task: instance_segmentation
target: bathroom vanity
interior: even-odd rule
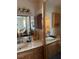
[[[40,47],[35,48],[25,51],[21,52],[17,54],[17,59],[43,59],[43,47],[42,46]]]
[[[43,47],[42,40],[38,40],[31,42],[27,43],[27,45],[26,46],[21,48],[22,49],[18,49],[17,54],[17,59],[44,59],[44,58],[43,54],[44,56],[43,52]],[[51,55],[54,55],[60,51],[60,38],[56,38],[52,40],[46,40],[46,44],[47,52],[47,54],[48,52],[47,57],[53,56]]]

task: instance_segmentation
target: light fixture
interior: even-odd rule
[[[20,8],[18,8],[17,12],[24,13],[30,13],[30,9]]]

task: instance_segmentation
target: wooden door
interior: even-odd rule
[[[60,31],[61,24],[60,26],[61,22],[61,18],[60,15],[61,17],[60,13],[53,13],[52,17],[53,19],[53,26],[55,34],[56,35],[60,35],[61,33],[60,34],[61,29]]]

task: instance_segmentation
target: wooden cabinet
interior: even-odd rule
[[[60,43],[59,42],[61,41],[57,41],[53,43],[52,43],[47,46],[47,51],[48,55],[47,53],[48,57],[50,57],[57,54],[59,51],[61,47],[60,48]]]
[[[34,59],[43,59],[43,47],[40,47],[33,50]]]
[[[17,59],[43,59],[43,48],[41,47],[40,47],[27,51],[20,53],[17,54]]]
[[[33,52],[34,51],[31,50],[27,51],[20,53],[17,54],[17,59],[33,59]]]

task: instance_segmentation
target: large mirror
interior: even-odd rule
[[[61,13],[60,15],[61,11],[61,0],[47,0],[46,2],[45,15],[45,24],[46,32],[46,36],[53,37],[57,37],[55,36],[60,35],[60,19],[61,15],[60,17]],[[58,30],[57,31],[57,29],[58,29]]]
[[[17,4],[17,41],[18,43],[22,43],[23,41],[27,43],[28,42],[30,42],[38,40],[42,40],[42,1],[44,0],[37,1],[39,0],[16,0],[18,1]],[[30,6],[30,7],[29,8],[29,6]]]
[[[17,18],[17,37],[18,39],[23,37],[27,37],[29,39],[26,41],[31,41],[32,40],[31,36],[33,35],[35,28],[34,17],[32,16],[26,16],[18,15]]]

